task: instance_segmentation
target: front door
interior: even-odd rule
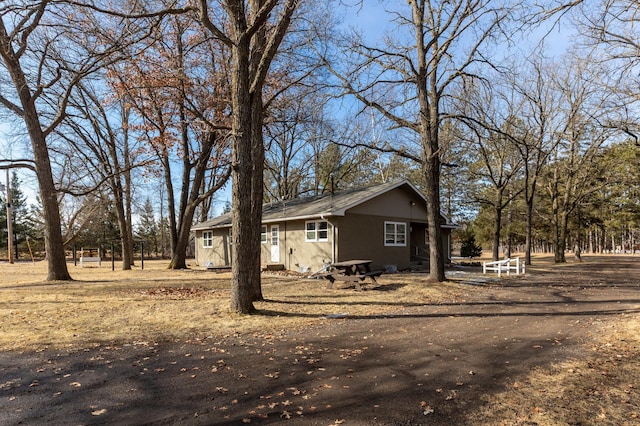
[[[270,238],[271,244],[271,263],[280,263],[279,235],[279,225],[271,225],[271,240]]]

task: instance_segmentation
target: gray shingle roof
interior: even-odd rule
[[[405,187],[423,198],[425,198],[418,189],[406,180],[354,189],[348,189],[333,193],[329,193],[311,197],[306,197],[278,202],[263,204],[263,223],[277,222],[335,216],[344,216],[347,210],[361,204],[398,187]],[[228,213],[193,226],[191,230],[200,230],[232,226],[232,214]]]

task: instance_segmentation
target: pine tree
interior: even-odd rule
[[[461,238],[461,256],[470,258],[477,257],[481,256],[482,252],[482,247],[476,244],[474,232],[468,232]]]
[[[145,246],[147,249],[147,255],[150,256],[152,251],[157,255],[159,247],[158,242],[158,234],[159,228],[155,218],[153,207],[149,198],[147,198],[140,215],[140,221],[136,230],[136,237],[145,241]]]
[[[10,188],[12,229],[14,237],[14,242],[13,253],[15,258],[18,259],[18,249],[23,250],[26,246],[26,239],[30,232],[29,219],[29,214],[26,197],[20,188],[21,182],[15,170],[11,174]],[[0,234],[0,246],[6,251],[8,242],[7,231],[7,209],[6,191],[0,194],[0,199],[2,202],[2,208],[0,212],[0,220],[2,231]]]

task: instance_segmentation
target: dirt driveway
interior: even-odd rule
[[[640,309],[640,258],[591,258],[580,264],[571,264],[500,282],[469,284],[469,297],[459,303],[401,307],[394,315],[358,317],[337,315],[306,329],[265,336],[238,335],[170,343],[141,342],[117,347],[102,346],[83,350],[0,354],[0,424],[166,424],[417,425],[485,424],[475,415],[488,407],[490,396],[515,386],[531,371],[586,356],[596,339],[618,321],[638,321]],[[631,409],[638,408],[638,377],[628,377]],[[505,416],[500,424],[532,424]],[[589,424],[578,420],[566,424]]]

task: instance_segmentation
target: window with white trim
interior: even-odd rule
[[[212,248],[213,246],[213,231],[203,231],[202,236],[202,247],[205,248]]]
[[[305,241],[307,242],[328,241],[328,221],[307,221],[305,224]]]
[[[266,244],[267,242],[267,226],[262,226],[261,229],[261,243]]]
[[[406,239],[407,227],[406,223],[402,222],[384,222],[384,230],[385,246],[406,246]]]

